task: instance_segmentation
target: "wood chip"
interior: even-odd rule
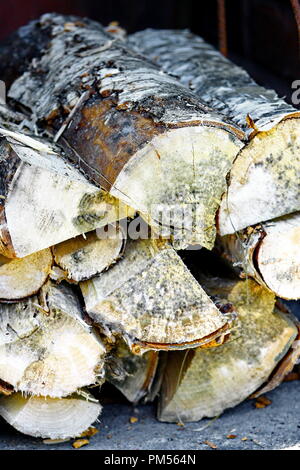
[[[78,449],[84,446],[89,444],[89,440],[87,439],[79,439],[75,441],[74,441],[72,445],[73,448]]]
[[[217,445],[207,440],[202,442],[206,445],[213,449],[217,449],[218,448]]]
[[[133,424],[137,422],[138,422],[138,418],[133,416],[129,418],[129,420],[131,424]]]
[[[298,380],[300,380],[300,376],[299,372],[291,372],[287,374],[283,380],[285,382],[293,381]]]
[[[68,438],[64,439],[44,439],[43,442],[44,444],[51,445],[63,443],[68,442],[71,440]]]
[[[93,427],[90,427],[79,436],[80,438],[89,437],[89,438],[93,436],[99,432],[100,431],[96,428],[92,426]]]
[[[259,409],[264,408],[270,405],[273,402],[270,399],[265,396],[262,396],[258,398],[255,403],[255,407]]]

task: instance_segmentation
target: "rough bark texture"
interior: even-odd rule
[[[218,247],[224,257],[228,259],[240,272],[242,277],[251,276],[258,282],[272,291],[279,297],[287,299],[296,299],[300,298],[300,272],[299,268],[300,262],[299,248],[300,234],[300,217],[299,213],[290,215],[249,228],[235,234],[229,235],[219,238]]]
[[[217,294],[226,298],[235,305],[239,318],[239,323],[228,342],[220,347],[213,349],[189,351],[186,355],[181,352],[169,353],[161,394],[159,413],[159,420],[172,422],[185,421],[196,421],[205,417],[217,416],[226,409],[236,405],[245,399],[258,388],[265,383],[276,366],[292,345],[298,334],[296,326],[289,316],[274,308],[275,300],[274,295],[253,281],[228,282],[215,278],[206,286],[211,294]]]
[[[96,335],[84,321],[78,299],[69,287],[62,285],[58,287],[49,281],[42,289],[39,297],[33,297],[17,304],[1,304],[0,355],[0,378],[14,387],[16,391],[38,395],[54,397],[61,397],[75,392],[78,388],[92,384],[101,379],[103,372],[103,358],[106,350]]]
[[[134,212],[105,192],[99,189],[84,178],[81,173],[69,164],[64,157],[62,150],[43,137],[31,138],[29,131],[20,130],[26,123],[26,116],[11,112],[8,108],[0,107],[0,209],[0,252],[9,257],[23,257],[80,234],[127,216],[132,216]]]
[[[2,397],[0,400],[0,415],[12,426],[19,431],[27,435],[37,437],[55,439],[65,439],[73,437],[79,437],[82,432],[88,429],[89,426],[96,421],[101,411],[101,406],[91,395],[86,394],[88,399],[84,399],[78,395],[75,394],[69,397],[60,399],[47,397],[25,397],[20,393],[16,393],[8,397]]]
[[[198,97],[230,118],[252,139],[240,152],[231,170],[229,188],[223,198],[219,214],[219,230],[222,235],[228,234],[252,225],[299,210],[300,204],[299,180],[300,174],[300,152],[299,111],[280,99],[273,90],[268,90],[256,84],[245,71],[228,60],[201,38],[187,31],[150,30],[135,33],[129,37],[129,44],[156,62],[164,71],[177,77],[184,84],[190,87]]]
[[[212,46],[199,37],[186,30],[158,30],[149,29],[144,31],[133,34],[129,37],[129,44],[135,49],[139,51],[161,66],[163,70],[179,78],[182,83],[191,88],[207,103],[227,116],[248,134],[253,134],[255,130],[266,131],[271,129],[275,124],[288,117],[300,114],[297,110],[276,95],[275,91],[266,89],[258,85],[248,74],[244,69],[234,64]],[[256,128],[251,128],[247,119],[248,113]]]
[[[42,121],[57,131],[65,130],[59,137],[70,157],[95,182],[143,214],[154,227],[158,224],[152,214],[157,205],[185,205],[198,213],[195,224],[185,231],[182,244],[199,243],[211,248],[215,235],[214,220],[221,196],[226,186],[225,177],[241,145],[239,138],[245,136],[239,128],[201,103],[190,91],[176,80],[163,73],[154,65],[128,49],[124,42],[107,34],[101,26],[88,20],[51,14],[42,16],[39,22],[39,32],[43,35],[47,32],[49,39],[47,47],[38,59],[32,61],[29,70],[13,83],[8,95],[33,110],[38,120]],[[172,219],[171,226],[175,228],[181,227],[182,215]],[[36,40],[40,37],[37,31]]]
[[[231,325],[232,315],[223,315],[217,308],[188,270],[175,251],[167,243],[153,240],[128,241],[123,259],[101,275],[90,280],[80,283],[87,311],[92,319],[115,334],[121,333],[133,351],[137,353],[149,349],[184,349],[209,343],[229,332]]]

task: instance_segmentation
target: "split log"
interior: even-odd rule
[[[222,254],[234,264],[240,272],[241,277],[249,276],[253,277],[258,282],[274,292],[277,296],[287,299],[296,299],[300,298],[300,252],[299,248],[300,238],[300,214],[296,213],[291,215],[252,227],[238,233],[220,238],[219,243],[219,248],[224,251]]]
[[[16,301],[33,295],[37,293],[47,280],[52,268],[53,259],[50,248],[45,250],[41,251],[20,259],[12,259],[1,257],[0,264],[0,301]]]
[[[97,336],[84,321],[79,302],[70,287],[62,285],[56,287],[50,280],[42,289],[39,297],[33,297],[25,301],[15,304],[1,304],[0,343],[0,379],[12,385],[16,391],[36,395],[40,395],[52,397],[62,397],[74,392],[79,388],[89,385],[101,380],[104,371],[103,366],[105,349]]]
[[[133,354],[129,349],[125,342],[119,341],[116,348],[113,349],[107,359],[105,364],[106,372],[106,380],[112,384],[132,403],[136,403],[142,399],[147,401],[147,396],[151,391],[158,364],[158,353],[155,351],[149,351],[141,356]]]
[[[98,233],[92,232],[61,243],[53,247],[53,252],[55,261],[60,268],[64,271],[66,280],[77,282],[89,279],[100,273],[115,263],[122,254],[125,244],[124,235],[120,228],[118,226],[112,227],[113,233],[105,238],[100,238],[102,234],[105,237],[105,232]]]
[[[138,353],[151,349],[157,350],[182,349],[204,345],[208,343],[222,341],[232,327],[233,314],[224,315],[217,308],[191,274],[180,258],[170,245],[164,242],[152,239],[148,240],[128,240],[123,258],[107,271],[88,281],[80,283],[87,312],[94,322],[105,328],[106,334],[121,334],[133,352]]]
[[[253,394],[249,398],[256,398],[272,390],[282,383],[293,370],[299,362],[300,354],[300,324],[299,320],[295,317],[292,318],[298,330],[298,334],[291,347],[284,357],[280,361],[268,379],[269,380]],[[291,316],[292,314],[289,308],[278,299],[276,303],[276,308],[285,313]]]
[[[0,174],[0,253],[8,257],[23,257],[75,236],[81,233],[89,231],[133,214],[126,206],[88,182],[79,171],[66,162],[60,149],[54,146],[44,138],[32,138],[23,132],[19,132],[17,126],[11,116],[22,124],[20,115],[15,115],[6,108],[0,107],[0,157],[1,161]],[[7,119],[2,121],[3,116]]]
[[[90,395],[86,393],[87,399],[76,394],[62,399],[46,397],[25,397],[20,393],[16,393],[8,397],[4,397],[0,398],[0,414],[9,424],[22,433],[30,436],[37,437],[55,439],[64,439],[77,437],[96,421],[101,411],[101,405]]]
[[[184,84],[190,87],[198,97],[228,117],[248,135],[250,141],[240,152],[231,170],[228,191],[224,194],[219,213],[219,230],[221,235],[229,234],[255,224],[297,211],[300,207],[299,179],[300,175],[300,120],[300,112],[277,96],[273,90],[268,90],[256,84],[246,71],[232,63],[201,38],[194,35],[188,31],[152,30],[151,29],[131,35],[128,44],[153,60],[166,72],[176,76]]]
[[[239,127],[201,103],[194,94],[176,80],[161,72],[155,65],[128,49],[123,41],[108,34],[100,25],[88,20],[48,13],[28,27],[28,35],[43,47],[34,57],[28,70],[13,83],[9,91],[9,96],[32,110],[40,121],[56,132],[56,138],[64,147],[70,159],[77,164],[93,181],[130,206],[139,211],[152,227],[159,231],[168,228],[169,235],[179,239],[178,243],[185,247],[188,243],[197,244],[212,248],[215,236],[215,216],[223,193],[226,187],[226,176],[238,151],[241,147],[244,134]],[[18,43],[26,42],[26,31],[19,32]],[[8,70],[18,58],[12,55],[8,60]],[[12,43],[10,47],[14,50],[16,43]],[[164,221],[168,212],[168,224]],[[3,66],[0,72],[5,77]]]
[[[298,336],[297,328],[291,318],[286,314],[275,308],[275,295],[251,280],[235,282],[214,278],[206,286],[208,292],[226,299],[234,304],[239,316],[239,326],[232,332],[230,340],[219,348],[202,350],[192,350],[185,352],[174,352],[168,353],[168,361],[162,386],[158,416],[161,421],[175,422],[182,421],[196,421],[206,417],[212,417],[217,416],[225,410],[238,404],[244,400],[267,381],[275,367],[293,345]]]

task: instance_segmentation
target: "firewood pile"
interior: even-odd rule
[[[129,35],[113,24],[106,28],[91,20],[48,13],[17,31],[0,48],[0,77],[7,85],[7,104],[0,107],[0,217],[0,393],[0,415],[17,430],[32,436],[54,439],[77,437],[98,419],[102,409],[96,394],[105,381],[117,387],[130,402],[158,400],[158,420],[170,422],[193,421],[216,416],[251,396],[255,398],[277,386],[292,369],[300,355],[298,322],[279,299],[300,299],[300,113],[272,91],[257,85],[248,74],[190,31],[148,30]],[[201,253],[213,252],[214,267],[202,260]]]

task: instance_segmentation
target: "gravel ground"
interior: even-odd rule
[[[100,423],[96,424],[100,432],[91,439],[89,445],[80,449],[131,450],[188,450],[211,449],[204,441],[209,441],[216,445],[218,449],[239,449],[248,450],[300,448],[300,402],[299,397],[300,381],[286,382],[266,396],[272,400],[272,405],[262,409],[256,409],[252,401],[247,401],[235,408],[227,411],[220,418],[213,420],[205,420],[195,423],[189,423],[182,427],[175,424],[159,423],[155,417],[155,407],[148,405],[141,405],[135,408],[130,405],[122,404],[109,404],[105,406]],[[27,437],[20,434],[1,421],[0,426],[0,449],[13,449],[52,450],[61,449],[72,450],[71,441],[53,445],[46,445],[40,440]],[[139,419],[135,424],[130,424],[129,419],[134,415]],[[229,433],[238,436],[233,439],[226,438]]]

